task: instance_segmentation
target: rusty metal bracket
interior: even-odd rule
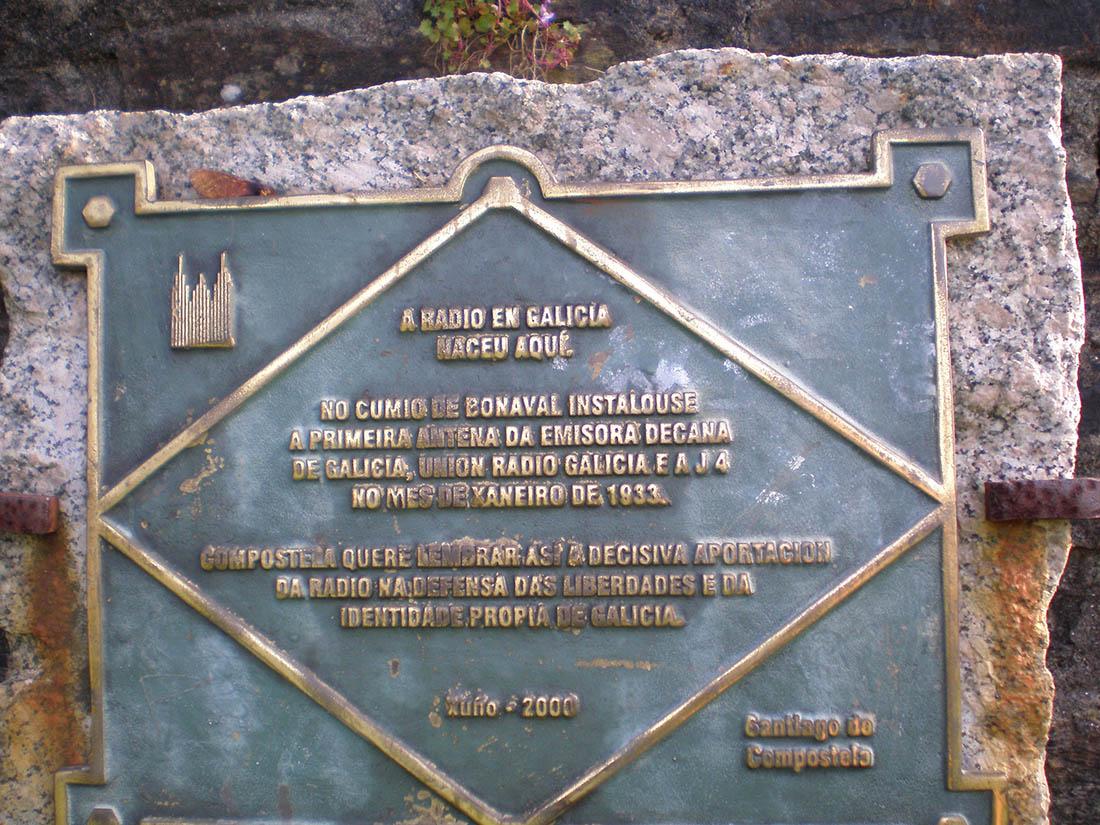
[[[59,511],[59,500],[57,496],[20,493],[0,491],[0,533],[45,534],[54,532],[58,529]]]
[[[990,521],[1034,520],[1039,519],[1100,519],[1100,479],[1094,478],[1067,479],[987,481],[985,485],[985,518]]]

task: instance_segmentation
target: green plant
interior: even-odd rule
[[[448,74],[480,69],[501,68],[514,75],[533,78],[543,77],[549,71],[568,66],[575,54],[581,35],[577,27],[567,21],[556,21],[550,0],[535,4],[525,0],[426,0],[419,31],[430,40],[440,66]]]

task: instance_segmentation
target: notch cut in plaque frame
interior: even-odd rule
[[[87,269],[89,302],[88,587],[89,649],[92,704],[91,761],[87,766],[59,771],[56,778],[57,825],[69,825],[67,787],[71,784],[103,784],[107,780],[104,761],[101,540],[106,541],[354,731],[366,738],[448,803],[481,825],[546,825],[662,739],[831,610],[923,538],[941,529],[947,744],[945,775],[949,791],[991,791],[993,825],[1005,825],[1005,776],[999,772],[969,772],[962,767],[956,504],[953,412],[947,320],[946,239],[988,231],[984,145],[978,128],[937,130],[887,130],[874,135],[872,170],[868,173],[800,176],[719,181],[561,184],[533,154],[511,146],[491,146],[464,159],[445,186],[385,193],[287,196],[219,202],[156,200],[154,170],[148,162],[62,167],[55,182],[53,251],[55,264]],[[257,631],[211,601],[197,588],[140,547],[106,518],[107,512],[167,461],[243,403],[299,357],[488,210],[513,209],[597,266],[786,398],[936,500],[938,507],[762,644],[550,800],[516,817],[497,811],[354,708],[312,672],[291,661]],[[695,311],[524,197],[510,179],[492,179],[481,196],[315,327],[294,345],[172,439],[111,490],[99,489],[100,331],[102,251],[65,251],[66,184],[69,179],[133,175],[136,214],[227,212],[309,206],[461,202],[466,181],[483,162],[507,159],[533,174],[545,199],[892,187],[891,143],[969,143],[974,218],[967,220],[930,220],[935,331],[938,446],[942,481],[932,478],[785,372],[730,337]],[[155,820],[183,825],[196,819]]]

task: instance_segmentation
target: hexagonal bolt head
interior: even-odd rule
[[[920,165],[911,182],[919,195],[922,199],[938,199],[943,197],[949,189],[951,182],[951,171],[941,162],[932,162]]]
[[[96,196],[89,199],[82,210],[82,215],[87,225],[92,228],[104,228],[109,225],[116,211],[116,207],[110,198],[103,196]]]
[[[101,807],[93,809],[87,821],[87,825],[120,825],[119,817],[113,809]]]

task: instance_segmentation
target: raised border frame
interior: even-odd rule
[[[54,183],[51,252],[56,266],[86,269],[88,326],[87,497],[87,595],[91,716],[91,753],[88,765],[62,769],[55,776],[55,824],[68,825],[68,786],[104,784],[107,780],[104,734],[101,542],[105,540],[349,727],[374,744],[444,800],[481,825],[545,825],[658,742],[935,529],[942,528],[947,738],[946,777],[949,791],[991,791],[993,825],[1006,825],[1004,774],[966,771],[962,766],[955,463],[945,239],[989,231],[984,141],[980,128],[928,130],[894,129],[874,133],[871,171],[866,173],[747,178],[738,180],[576,184],[559,182],[535,154],[510,146],[490,146],[462,160],[446,185],[375,193],[282,196],[214,201],[157,201],[154,167],[147,161],[60,167]],[[104,518],[105,513],[172,457],[240,405],[286,367],[485,212],[497,208],[515,209],[559,241],[568,236],[574,250],[799,406],[939,502],[939,506],[792,621],[602,763],[597,764],[555,797],[518,817],[506,816],[483,802],[399,740],[384,731],[311,672],[293,663],[252,627],[205,598],[197,588],[134,544]],[[477,168],[490,160],[509,160],[533,174],[545,199],[892,187],[892,144],[969,143],[973,220],[931,222],[939,447],[942,483],[937,481],[784,373],[617,259],[523,197],[510,178],[492,178],[483,195],[375,279],[302,338],[137,467],[111,490],[99,492],[99,423],[102,251],[63,251],[68,179],[133,175],[135,182],[135,215],[321,206],[460,202],[468,179]],[[186,825],[199,819],[145,819],[148,825]]]

